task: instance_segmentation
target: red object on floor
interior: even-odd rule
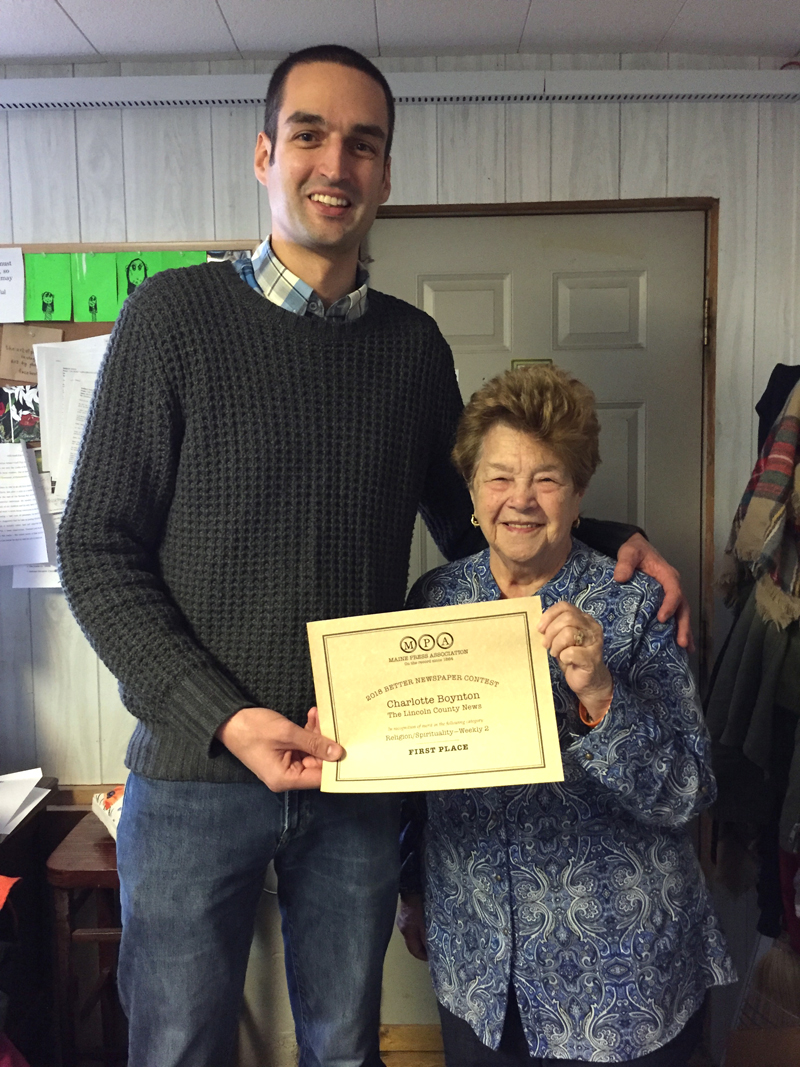
[[[794,885],[794,880],[800,867],[800,853],[788,852],[779,848],[779,864],[781,891],[783,906],[784,923],[789,937],[789,943],[794,951],[800,953],[800,917],[796,915],[795,902],[797,892]]]
[[[0,1034],[0,1067],[29,1067],[29,1064],[8,1039],[5,1035]]]
[[[10,891],[13,886],[20,878],[0,875],[0,910],[4,906]],[[4,1067],[1,1060],[0,1062],[0,1067]]]

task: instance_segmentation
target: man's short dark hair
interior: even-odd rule
[[[355,50],[343,45],[328,44],[310,47],[290,54],[280,63],[271,76],[265,101],[264,132],[271,145],[271,161],[274,156],[277,134],[278,116],[282,105],[284,84],[289,73],[295,66],[318,62],[331,63],[361,71],[374,80],[383,91],[386,103],[388,119],[387,137],[384,148],[384,159],[389,157],[392,144],[395,119],[395,106],[390,86],[381,71],[367,58]]]

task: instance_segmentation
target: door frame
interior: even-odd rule
[[[697,623],[698,674],[701,693],[705,694],[713,653],[714,576],[715,549],[714,528],[716,318],[718,271],[719,199],[708,197],[677,197],[648,199],[460,204],[385,205],[378,209],[377,219],[499,217],[550,215],[609,214],[650,212],[703,211],[705,220],[704,318],[702,358],[702,415],[700,585],[700,617]]]

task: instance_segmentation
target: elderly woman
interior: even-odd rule
[[[424,855],[427,952],[440,1011],[448,1067],[510,1067],[517,1064],[608,1062],[664,1067],[684,1067],[700,1036],[707,987],[733,982],[736,978],[685,824],[715,797],[706,734],[685,657],[674,641],[672,625],[656,621],[662,589],[639,572],[625,586],[613,582],[613,563],[574,539],[582,496],[599,461],[597,421],[592,392],[560,370],[544,367],[509,372],[488,382],[473,396],[462,417],[453,456],[472,493],[474,516],[490,547],[477,555],[440,567],[421,578],[408,596],[411,608],[536,595],[543,599],[542,636],[548,651],[565,776],[563,783],[429,793]],[[398,921],[412,953],[425,957],[419,900],[407,896]]]

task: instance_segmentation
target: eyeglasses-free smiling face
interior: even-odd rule
[[[258,140],[255,163],[256,176],[268,188],[272,217],[273,248],[284,243],[315,251],[323,256],[351,255],[358,247],[390,191],[389,160],[384,158],[388,123],[386,103],[381,87],[363,72],[329,62],[316,62],[295,66],[286,78],[274,146],[262,132]]]
[[[517,595],[530,593],[554,576],[565,562],[571,547],[571,527],[579,512],[582,492],[576,491],[567,468],[557,455],[531,435],[498,422],[486,432],[470,491],[476,517],[490,547],[492,572],[502,592],[513,596],[512,588],[522,587]]]

